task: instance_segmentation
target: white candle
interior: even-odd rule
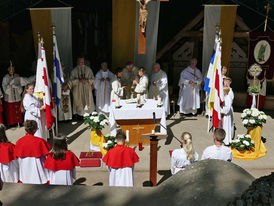
[[[161,97],[158,97],[158,105],[162,105],[162,102]]]
[[[126,142],[129,142],[129,130],[126,130]]]
[[[155,134],[155,130],[152,130],[152,134]]]

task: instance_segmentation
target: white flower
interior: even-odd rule
[[[264,119],[263,118],[263,115],[259,115],[258,118],[260,120]]]
[[[237,134],[237,139],[245,138],[244,137],[244,135],[243,134],[239,134],[238,136]]]
[[[244,140],[243,143],[244,145],[249,146],[250,144],[248,141]]]
[[[255,143],[254,140],[251,140],[251,143],[254,144]]]
[[[251,124],[255,124],[255,120],[254,119],[250,119],[249,121]]]
[[[245,113],[249,110],[247,109],[245,109],[244,108],[243,113]]]
[[[108,144],[106,143],[102,143],[103,148],[107,148]]]
[[[90,120],[94,120],[94,117],[92,116],[90,116]]]
[[[85,114],[82,116],[87,117],[89,116],[89,113],[83,113]]]
[[[251,115],[254,117],[255,117],[259,116],[259,112],[255,110],[254,111],[253,110]]]
[[[248,115],[252,114],[251,113],[251,111],[249,110],[245,113]]]
[[[242,122],[244,125],[248,123],[248,120],[246,119],[245,118]]]
[[[113,141],[109,140],[108,139],[107,144],[112,144],[112,142]]]
[[[97,117],[94,117],[93,121],[97,123],[99,122],[99,117],[95,116]]]
[[[240,148],[244,148],[246,146],[244,145],[240,145]]]
[[[266,121],[267,117],[266,115],[265,115],[263,115],[263,119],[265,119]]]
[[[234,143],[239,143],[241,141],[239,139],[235,139],[231,141]]]
[[[248,134],[246,134],[245,137],[250,139],[252,137]]]
[[[100,124],[101,126],[105,126],[105,122],[103,121],[101,121]]]
[[[99,114],[96,112],[92,112],[93,117],[94,116]]]
[[[245,118],[246,117],[246,113],[242,113],[241,116],[241,118]]]
[[[109,123],[107,119],[105,119],[101,122],[104,122],[104,124],[108,124]]]

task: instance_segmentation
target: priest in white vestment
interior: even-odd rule
[[[234,136],[234,127],[233,114],[233,110],[232,106],[233,100],[231,96],[229,94],[230,88],[228,87],[224,87],[224,103],[223,108],[221,108],[222,117],[221,124],[223,129],[225,130],[226,134],[224,141],[223,141],[225,145],[229,145]]]
[[[132,62],[131,63],[130,61],[126,63],[126,67],[123,69],[123,73],[121,78],[121,82],[122,86],[126,86],[124,96],[124,98],[129,99],[131,98],[131,89],[134,80],[138,80],[138,68],[134,66]]]
[[[5,111],[6,121],[8,125],[13,125],[22,124],[23,122],[21,110],[21,94],[23,90],[21,85],[20,82],[20,76],[15,73],[14,66],[10,65],[8,69],[8,74],[6,74],[3,78],[2,82],[2,86],[4,94],[4,105]]]
[[[157,63],[153,65],[153,73],[150,80],[149,95],[148,95],[150,99],[156,99],[161,98],[161,100],[165,109],[166,116],[170,114],[169,96],[168,89],[168,79],[166,73],[160,68],[160,64]]]
[[[112,89],[111,94],[111,100],[112,104],[114,102],[121,101],[119,100],[123,97],[124,91],[124,90],[126,87],[127,86],[122,86],[121,82],[121,78],[123,71],[121,68],[117,68],[116,70],[116,74],[114,78],[112,79],[111,84]]]
[[[149,81],[147,75],[145,73],[145,69],[141,67],[141,68],[138,69],[139,81],[135,80],[133,82],[134,85],[136,85],[135,90],[136,93],[144,96],[145,100],[147,98],[148,88]]]
[[[209,146],[204,150],[202,155],[201,160],[210,159],[215,159],[227,161],[232,161],[232,152],[230,148],[226,146],[223,145],[223,141],[225,137],[226,133],[224,129],[220,128],[216,128],[214,131],[214,145],[210,146]]]
[[[178,86],[180,87],[179,95],[178,104],[180,108],[180,113],[187,114],[191,114],[195,115],[200,107],[200,88],[202,80],[202,75],[199,69],[196,68],[197,62],[197,61],[194,57],[190,62],[190,66],[189,66],[182,71],[180,75],[180,78]]]
[[[98,71],[95,77],[94,88],[95,86],[96,92],[96,109],[98,113],[102,113],[106,115],[110,114],[109,113],[110,101],[111,85],[111,81],[114,77],[114,74],[108,69],[108,65],[107,62],[102,62],[100,71]]]
[[[114,148],[110,149],[105,156],[104,155],[103,161],[108,167],[110,173],[109,178],[109,186],[131,187],[133,187],[134,184],[133,179],[133,174],[134,164],[138,162],[139,162],[139,158],[136,153],[133,149],[124,145],[125,144],[126,136],[123,132],[119,131],[116,136],[114,140],[118,143],[117,144]]]
[[[92,113],[95,109],[95,107],[92,92],[94,80],[94,76],[92,71],[89,67],[85,65],[85,61],[84,58],[78,58],[78,64],[76,68],[75,68],[71,71],[70,80],[68,83],[68,85],[73,95],[73,114],[78,114],[76,115],[83,116],[85,112],[86,113]]]

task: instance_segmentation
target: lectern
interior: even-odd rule
[[[150,181],[153,187],[157,185],[157,159],[158,141],[161,139],[167,139],[165,138],[169,135],[158,133],[149,133],[147,134],[142,134],[141,139],[149,139],[150,141]]]

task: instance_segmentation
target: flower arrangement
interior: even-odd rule
[[[247,130],[249,127],[253,127],[262,126],[264,122],[265,124],[266,122],[267,117],[264,112],[257,110],[259,109],[253,108],[251,109],[244,109],[242,114],[241,115],[242,122],[245,128],[246,126]]]
[[[108,151],[112,148],[114,148],[115,147],[117,143],[115,141],[115,137],[108,134],[109,135],[104,136],[104,137],[106,141],[107,142],[102,144],[103,148],[104,148]]]
[[[88,128],[91,129],[91,128],[95,130],[95,131],[97,130],[101,130],[109,123],[105,115],[101,114],[100,115],[96,112],[92,112],[92,114],[91,115],[87,113],[84,114],[84,123],[89,125]]]
[[[252,86],[248,87],[249,92],[256,94],[259,94],[260,90],[260,87],[258,86]]]
[[[249,151],[254,149],[255,145],[255,144],[254,140],[251,140],[251,136],[248,134],[239,134],[241,135],[237,135],[237,138],[231,141],[230,146],[233,148],[237,149],[239,151],[247,151],[247,150]]]

